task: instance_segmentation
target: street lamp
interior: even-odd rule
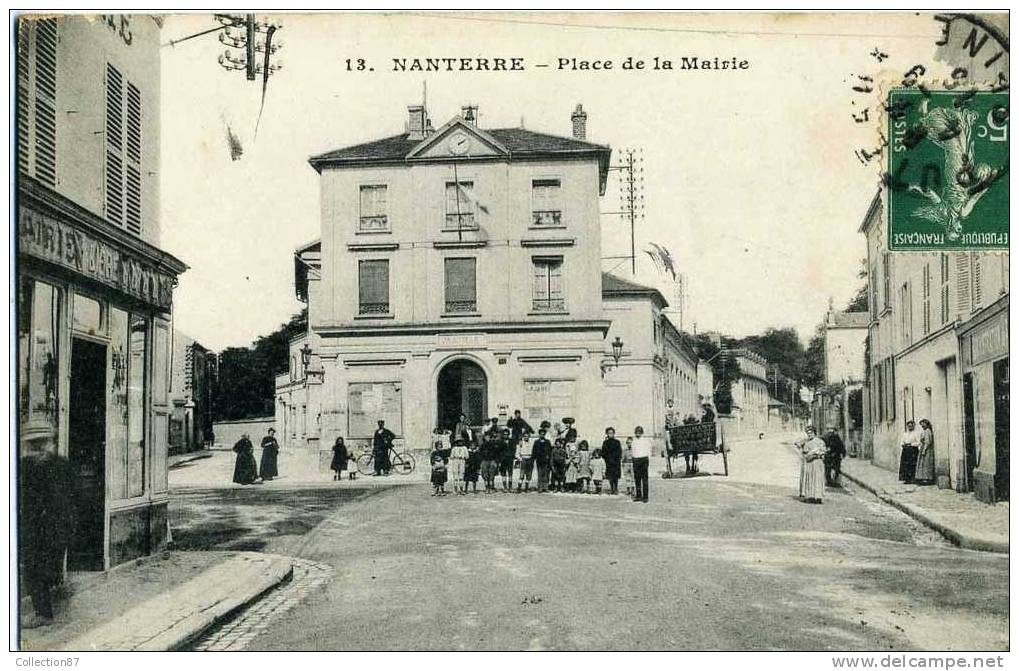
[[[612,350],[612,356],[614,363],[610,364],[604,361],[601,365],[601,372],[603,378],[610,367],[618,366],[619,361],[623,354],[623,349],[624,343],[617,335],[611,344]]]
[[[616,365],[618,366],[618,363],[622,355],[623,343],[618,335],[617,335],[612,343],[612,355]]]
[[[303,347],[300,351],[302,364],[306,369],[309,364],[311,357],[311,349],[309,344],[305,343]]]

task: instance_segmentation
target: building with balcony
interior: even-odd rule
[[[76,522],[67,559],[69,569],[102,570],[160,549],[168,537],[167,453],[172,299],[176,278],[187,266],[159,248],[160,100],[160,25],[158,17],[125,15],[38,17],[22,14],[17,21],[16,85],[17,331],[17,449],[20,458],[47,452],[68,459],[74,477],[71,499]]]
[[[869,361],[864,408],[865,438],[872,446],[874,463],[897,471],[902,434],[906,421],[928,418],[933,426],[936,474],[939,486],[973,492],[984,502],[1008,499],[1009,448],[1008,411],[1008,253],[966,251],[889,253],[884,215],[886,192],[875,195],[859,230],[867,239],[869,278]]]

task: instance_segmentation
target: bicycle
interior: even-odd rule
[[[399,453],[392,447],[389,448],[390,464],[390,472],[394,472],[399,475],[407,475],[413,472],[416,464],[413,456],[405,452]],[[357,470],[363,475],[367,476],[375,473],[373,452],[369,450],[361,454],[356,460]]]

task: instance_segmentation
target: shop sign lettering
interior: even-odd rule
[[[71,225],[26,208],[20,208],[18,229],[20,252],[56,264],[161,308],[170,308],[172,301],[173,277],[153,268],[149,264],[127,255],[113,246],[96,239]]]

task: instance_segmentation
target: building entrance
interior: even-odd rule
[[[993,371],[994,375],[995,423],[995,441],[996,467],[994,480],[995,486],[995,499],[999,501],[1009,501],[1009,360],[1005,358],[994,363]]]
[[[68,454],[74,479],[74,488],[72,493],[75,521],[68,557],[69,568],[84,570],[103,570],[104,564],[106,392],[107,346],[75,337],[72,341],[69,404],[69,447]]]
[[[443,429],[454,429],[461,413],[466,415],[471,426],[478,427],[483,425],[487,417],[487,378],[483,370],[475,363],[465,360],[457,360],[446,365],[440,372],[437,384],[438,426]]]

